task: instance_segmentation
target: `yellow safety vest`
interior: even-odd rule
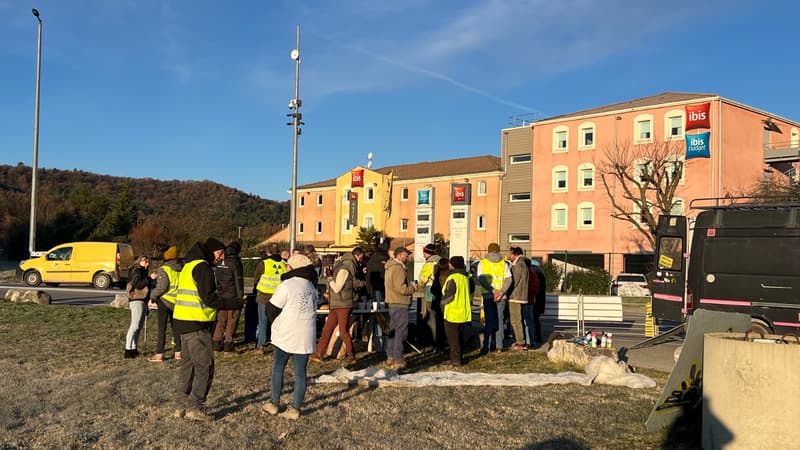
[[[487,259],[483,259],[479,262],[482,276],[491,276],[491,284],[494,290],[500,290],[503,286],[505,276],[506,260],[504,258],[497,262],[492,262]],[[487,292],[483,287],[481,292]]]
[[[203,304],[198,292],[196,283],[192,275],[193,268],[202,263],[208,264],[203,260],[195,260],[186,264],[180,273],[178,279],[177,297],[173,317],[178,320],[204,322],[211,322],[215,320],[217,313],[216,308],[208,308]]]
[[[423,287],[431,283],[434,275],[434,266],[438,263],[431,261],[426,261],[421,268],[419,275],[419,282]]]
[[[178,281],[180,272],[176,271],[171,267],[167,265],[163,265],[161,268],[165,273],[168,277],[170,285],[166,293],[162,294],[161,299],[174,305],[177,299]]]
[[[471,298],[469,290],[469,279],[466,275],[459,273],[453,273],[448,276],[444,286],[443,291],[447,285],[451,280],[455,283],[456,289],[454,300],[444,306],[444,319],[449,322],[454,323],[463,323],[472,321],[472,317]]]
[[[282,261],[275,261],[269,258],[263,260],[264,266],[264,272],[260,278],[257,287],[257,291],[267,294],[273,294],[281,281],[280,278],[281,274],[286,273],[286,264]]]

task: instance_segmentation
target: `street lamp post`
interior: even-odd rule
[[[29,233],[29,253],[32,257],[35,252],[36,229],[37,186],[38,156],[39,126],[40,87],[41,61],[42,37],[42,22],[38,10],[34,8],[32,11],[38,22],[37,55],[37,67],[35,95],[34,124],[33,149],[31,192],[30,226]]]
[[[290,252],[293,252],[296,246],[297,220],[297,166],[298,138],[301,133],[300,125],[304,125],[300,111],[301,101],[299,98],[299,81],[300,59],[299,55],[300,41],[300,26],[298,25],[296,29],[296,47],[291,51],[290,56],[295,62],[295,87],[294,98],[290,100],[289,107],[293,112],[286,115],[292,118],[292,122],[286,124],[293,127],[293,147],[292,180],[290,206]]]
[[[609,260],[609,270],[611,278],[615,276],[614,270],[615,246],[615,224],[616,220],[614,217],[614,210],[612,205],[611,228],[611,252]],[[615,168],[619,164],[618,159],[617,136],[617,122],[623,119],[619,116],[615,116],[613,130],[613,149],[614,159],[613,164]],[[615,173],[612,179],[612,196],[616,196],[616,190],[617,178]]]

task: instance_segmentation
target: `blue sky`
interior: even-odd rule
[[[799,121],[797,24],[800,2],[607,0],[343,0],[331,1],[93,0],[55,1],[0,0],[0,164],[31,164],[35,74],[36,22],[29,9],[38,7],[44,22],[39,167],[84,170],[104,174],[172,180],[212,180],[268,199],[287,200],[291,184],[292,130],[286,125],[289,99],[294,96],[294,62],[288,57],[295,44],[295,26],[301,25],[300,97],[306,125],[299,140],[298,185],[335,177],[366,161],[368,152],[374,152],[374,167],[500,153],[500,129],[508,125],[510,115],[535,112],[544,117],[668,91],[715,93]]]

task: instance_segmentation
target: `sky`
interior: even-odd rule
[[[39,9],[43,24],[39,167],[140,178],[214,181],[266,199],[288,200],[292,181],[292,127],[286,126],[289,100],[294,97],[295,63],[290,57],[300,25],[300,95],[304,125],[298,143],[298,186],[336,177],[359,165],[366,166],[368,153],[373,152],[373,167],[500,153],[501,129],[510,125],[512,115],[533,114],[541,118],[670,91],[714,93],[800,122],[798,39],[795,31],[800,1],[689,0],[429,0],[243,1],[185,0],[0,0],[0,164],[32,164],[37,22],[30,9]]]

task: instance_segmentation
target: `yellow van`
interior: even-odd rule
[[[131,246],[127,244],[111,242],[75,242],[58,245],[38,257],[22,261],[16,271],[17,279],[24,282],[29,286],[37,286],[43,283],[54,286],[63,283],[79,283],[90,284],[99,289],[109,288],[114,283],[120,283],[126,281],[128,274],[128,270],[133,263],[133,251]]]

